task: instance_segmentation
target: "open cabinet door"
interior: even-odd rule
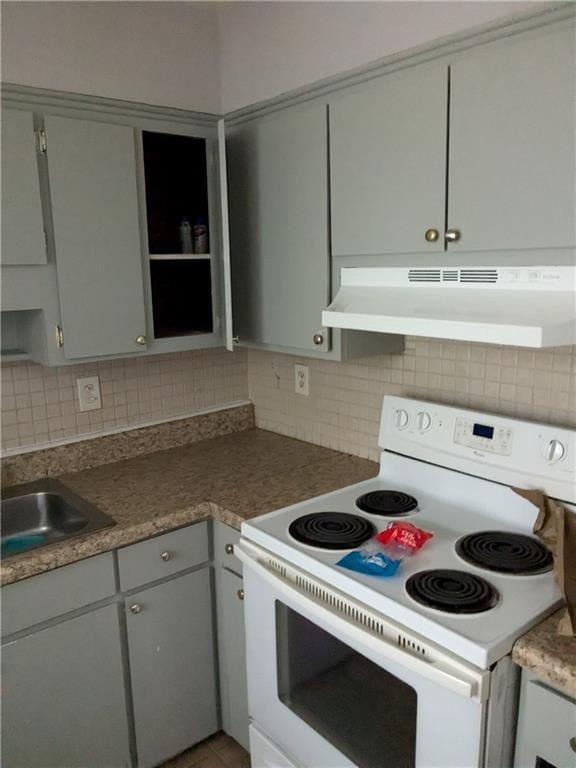
[[[232,300],[230,253],[229,224],[228,211],[228,192],[225,135],[225,120],[218,120],[218,147],[221,214],[221,246],[223,289],[224,324],[225,346],[231,352],[234,346],[233,335]]]

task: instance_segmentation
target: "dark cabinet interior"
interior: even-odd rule
[[[178,254],[182,252],[180,238],[180,227],[183,219],[187,219],[193,226],[196,221],[202,221],[208,228],[208,196],[206,150],[206,140],[192,137],[143,131],[143,142],[149,255]]]
[[[206,139],[173,134],[142,131],[149,267],[154,335],[157,339],[200,334],[213,333],[212,261],[210,254],[210,233],[206,145]]]
[[[156,338],[162,338],[200,333],[211,333],[213,329],[211,285],[211,263],[209,259],[192,260],[151,260],[150,265],[152,292],[154,334]]]

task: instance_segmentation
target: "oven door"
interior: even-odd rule
[[[483,759],[488,673],[465,664],[376,615],[365,608],[242,539],[236,550],[244,565],[245,615],[250,720],[280,747],[291,764],[311,768],[479,768]]]

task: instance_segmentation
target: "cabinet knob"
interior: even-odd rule
[[[237,596],[239,600],[243,601],[244,599],[244,591],[243,589],[239,589],[237,592]]]
[[[319,345],[323,344],[324,340],[324,338],[323,334],[318,333],[313,336],[313,341],[315,345]]]
[[[438,230],[434,228],[430,228],[426,230],[425,235],[425,240],[428,242],[436,242],[439,238],[439,234],[440,234]]]
[[[165,562],[169,561],[171,557],[171,553],[168,551],[163,551],[161,554],[161,559]]]
[[[130,609],[131,613],[136,615],[140,613],[141,613],[142,609],[141,605],[137,603],[130,605]]]
[[[140,345],[146,345],[147,343],[147,337],[144,335],[139,335],[135,338],[135,342]]]
[[[234,545],[232,544],[226,544],[225,546],[225,550],[226,554],[231,555],[234,553]]]
[[[576,753],[576,736],[570,739],[569,744],[572,751]]]
[[[456,242],[460,240],[461,236],[461,232],[457,229],[450,229],[446,231],[445,238],[446,242]]]

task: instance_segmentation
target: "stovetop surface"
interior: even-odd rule
[[[561,596],[551,571],[534,575],[511,575],[498,573],[469,563],[458,555],[455,543],[464,535],[479,531],[507,531],[531,535],[537,512],[535,507],[508,487],[391,453],[383,453],[379,477],[266,515],[242,524],[242,534],[245,538],[393,620],[483,668],[509,652],[515,639],[560,604]],[[348,550],[322,550],[298,541],[290,535],[289,526],[299,518],[316,512],[354,513],[372,523],[377,531],[385,529],[390,522],[408,521],[434,534],[417,554],[404,560],[397,574],[386,579],[345,570],[336,563]],[[407,591],[405,582],[417,573],[431,569],[458,570],[485,580],[493,587],[497,596],[494,607],[478,613],[454,614],[421,605]],[[417,509],[401,517],[370,514],[357,507],[356,500],[364,494],[383,489],[399,491],[415,497],[419,503]]]

